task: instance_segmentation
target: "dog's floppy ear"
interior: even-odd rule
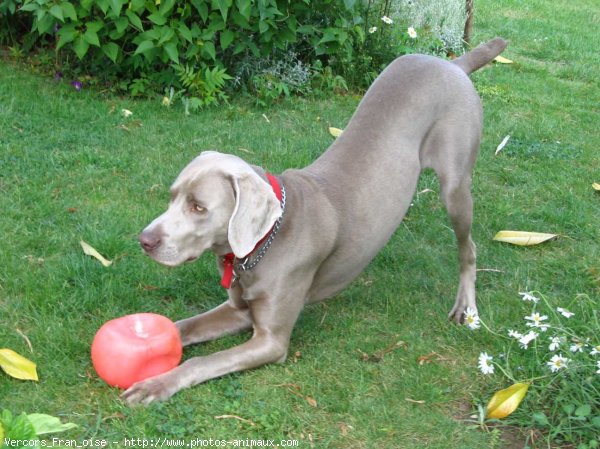
[[[233,177],[233,186],[235,194],[235,207],[229,222],[228,233],[228,240],[234,254],[239,258],[247,256],[261,239],[266,235],[282,213],[280,203],[269,184],[258,176],[258,174],[251,172],[238,175]]]

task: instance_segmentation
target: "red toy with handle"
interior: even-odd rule
[[[137,382],[173,369],[179,364],[182,354],[182,346],[179,333],[174,323],[169,319],[161,315],[150,313],[139,313],[118,318],[107,322],[99,329],[92,343],[91,354],[93,365],[98,375],[110,385],[125,389]]]

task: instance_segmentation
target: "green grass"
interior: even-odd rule
[[[205,148],[231,152],[275,172],[308,164],[332,142],[326,127],[344,127],[359,99],[351,96],[319,100],[294,99],[261,111],[241,101],[186,117],[180,109],[167,110],[157,101],[135,101],[73,90],[7,61],[0,65],[0,344],[13,349],[38,363],[40,383],[16,381],[0,373],[0,409],[53,414],[80,425],[64,438],[105,438],[111,441],[141,437],[237,439],[252,438],[297,439],[304,448],[474,448],[507,447],[498,434],[467,426],[463,420],[496,389],[509,385],[503,376],[482,377],[475,364],[482,350],[499,353],[503,343],[486,332],[470,332],[445,321],[458,284],[455,242],[438,195],[438,181],[428,172],[422,178],[418,190],[433,189],[416,196],[408,216],[390,243],[356,282],[333,300],[306,308],[295,328],[287,363],[223,377],[181,392],[165,403],[145,408],[129,408],[94,374],[88,352],[95,331],[107,320],[130,313],[154,311],[179,320],[219,304],[225,298],[210,256],[176,269],[163,268],[140,253],[135,236],[167,204],[168,187],[183,166]],[[484,41],[498,34],[511,40],[505,55],[516,64],[490,67],[472,76],[486,108],[484,137],[474,179],[475,214],[474,237],[478,245],[479,267],[499,271],[480,271],[477,288],[481,317],[492,326],[511,326],[528,313],[516,292],[537,289],[558,305],[588,294],[597,312],[600,289],[600,195],[591,189],[591,182],[600,182],[599,115],[597,8],[593,2],[482,0],[476,4],[475,41]],[[519,248],[490,240],[501,229],[531,230],[561,234],[559,239],[536,247]],[[185,349],[185,358],[208,353],[242,342],[244,335]],[[78,242],[83,238],[116,262],[108,269],[82,254]],[[379,363],[361,360],[361,352],[372,354],[400,340],[407,346],[388,353]],[[494,156],[496,146],[506,134],[513,137],[501,154]],[[237,415],[253,422],[255,426],[233,419],[215,419],[222,415]],[[318,401],[315,408],[289,388]],[[417,364],[417,358],[435,352],[429,363]],[[119,115],[122,107],[135,112],[129,120]],[[32,342],[33,354],[21,334]]]

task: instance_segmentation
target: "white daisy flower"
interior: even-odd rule
[[[523,337],[523,334],[520,333],[516,331],[512,330],[508,330],[508,335],[513,338],[520,339]]]
[[[530,342],[536,339],[539,335],[539,334],[533,331],[531,331],[519,338],[519,344],[520,342],[522,349],[527,349]]]
[[[377,27],[376,26],[372,26],[374,27],[369,28],[368,32],[371,34],[375,33],[377,31]]]
[[[569,311],[566,309],[559,307],[557,307],[557,311],[563,315],[564,317],[569,318],[575,315],[574,313]]]
[[[480,353],[478,363],[479,368],[483,374],[493,374],[494,372],[494,367],[492,364],[493,357],[484,352],[485,353]]]
[[[387,24],[392,24],[393,22],[394,21],[390,18],[386,16],[382,16],[384,17],[381,17],[381,20]]]
[[[549,318],[546,315],[542,316],[537,312],[535,312],[528,316],[524,319],[532,322],[530,323],[525,324],[530,327],[533,327],[540,328],[541,331],[545,331],[548,329],[549,325],[542,323],[545,320]]]
[[[133,112],[127,109],[122,109],[121,112],[122,116],[126,118],[131,117],[129,116],[133,115]]]
[[[598,345],[593,347],[591,353],[590,351],[590,355],[593,355],[600,354],[600,345]]]
[[[564,341],[564,337],[559,337],[555,336],[550,338],[551,344],[550,342],[549,349],[551,351],[556,351],[559,347]]]
[[[584,349],[585,343],[583,342],[575,342],[569,348],[571,352],[575,353],[579,352],[583,352],[583,347]]]
[[[412,27],[409,27],[407,30],[407,32],[410,38],[415,39],[417,38],[417,34],[416,30]]]
[[[563,357],[561,353],[560,355],[554,355],[547,364],[553,373],[565,368],[566,368],[569,361],[570,360],[564,357]]]
[[[600,361],[598,361],[597,363],[598,371],[597,369],[596,374],[600,374]]]
[[[470,329],[474,330],[479,328],[480,326],[479,317],[476,311],[472,308],[468,307],[464,313],[465,316],[464,321],[465,325],[467,325]]]
[[[530,301],[536,303],[540,302],[539,301],[539,298],[536,297],[531,294],[532,293],[526,292],[519,292],[519,295],[521,295],[523,301]]]

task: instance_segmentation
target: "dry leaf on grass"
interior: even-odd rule
[[[505,147],[508,142],[510,138],[510,135],[508,135],[504,137],[504,138],[501,142],[497,147],[494,154],[496,155]]]
[[[529,246],[538,244],[557,237],[557,234],[543,233],[536,232],[516,231],[504,230],[499,232],[494,236],[493,240],[521,246]]]
[[[27,335],[22,332],[19,328],[16,328],[16,332],[24,339],[31,353],[33,353],[33,347],[31,342]]]
[[[502,64],[512,64],[513,62],[513,61],[504,57],[500,55],[493,59],[495,61]]]
[[[333,127],[329,127],[329,132],[332,136],[337,138],[338,137],[343,133],[343,130],[338,128]]]
[[[494,394],[487,406],[487,411],[486,418],[490,418],[503,419],[515,411],[525,396],[530,385],[526,383],[517,383],[505,389],[499,391]]]
[[[397,341],[383,349],[376,351],[371,355],[368,354],[357,348],[357,350],[361,356],[361,360],[368,362],[372,362],[377,363],[383,360],[384,356],[400,348],[407,348],[407,343],[403,341]]]
[[[317,407],[317,401],[313,398],[309,396],[305,396],[299,391],[301,391],[301,387],[297,384],[283,383],[285,384],[278,384],[273,386],[278,387],[283,387],[296,396],[297,396],[305,400],[309,405],[313,407]]]
[[[98,251],[86,242],[82,240],[80,240],[80,244],[85,254],[93,257],[100,261],[104,267],[109,267],[112,263],[112,261],[108,260],[101,255]]]
[[[433,358],[438,356],[438,353],[434,352],[432,352],[426,355],[420,356],[417,358],[417,362],[419,366],[422,366],[427,363],[431,363],[433,360]]]
[[[342,422],[338,422],[337,425],[340,430],[342,436],[347,436],[350,430],[353,430],[353,426],[346,424],[348,423]]]
[[[252,426],[257,426],[255,425],[257,424],[250,420],[241,417],[236,415],[219,415],[221,416],[216,416],[213,418],[218,419],[235,419],[248,424]]]
[[[315,399],[309,396],[306,396],[305,399],[308,404],[313,407],[317,407],[317,403]]]
[[[6,373],[12,377],[23,380],[31,380],[38,381],[38,377],[36,369],[36,364],[8,348],[0,349],[0,366]]]

